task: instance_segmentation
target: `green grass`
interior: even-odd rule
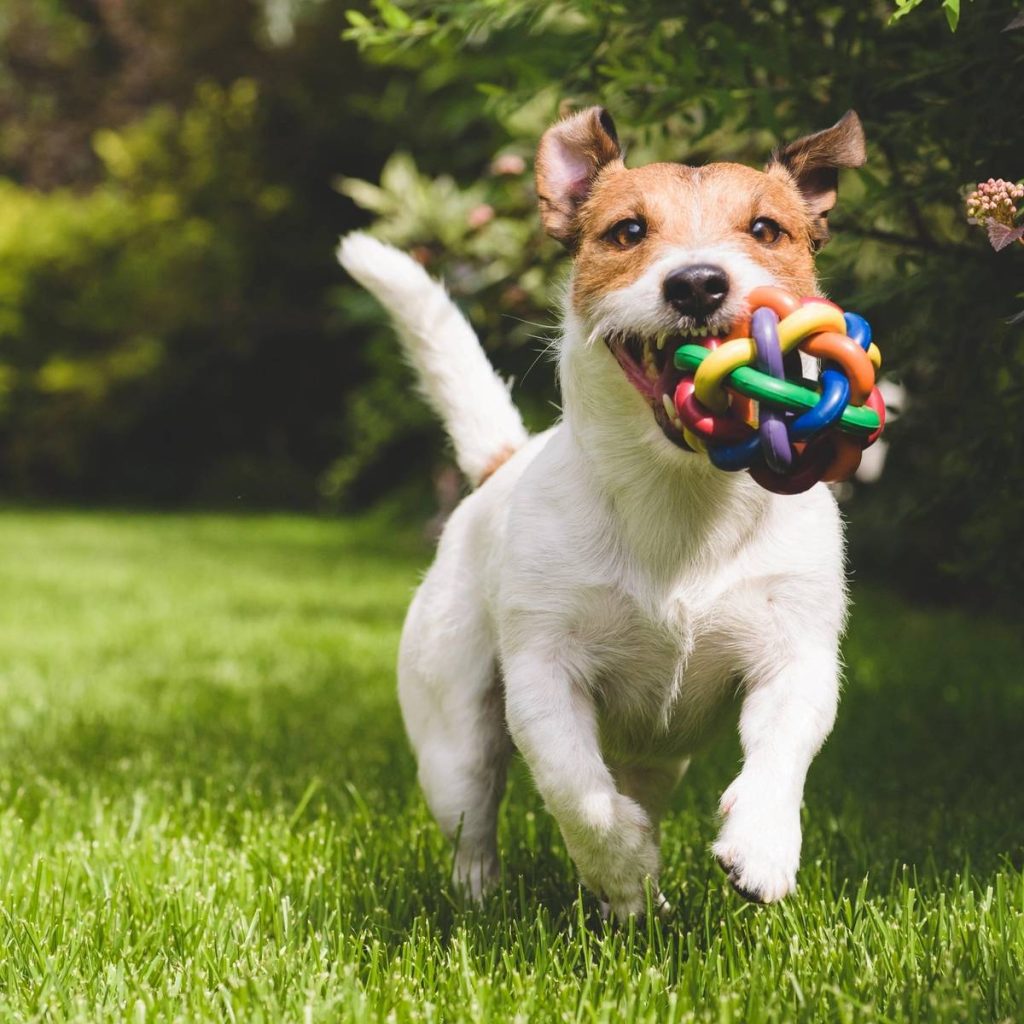
[[[730,736],[690,771],[664,829],[664,889],[679,909],[671,922],[608,930],[595,921],[591,900],[580,897],[558,835],[518,766],[501,825],[506,884],[482,909],[463,908],[447,886],[449,855],[419,798],[393,692],[393,660],[405,602],[430,553],[414,535],[369,521],[6,512],[0,516],[0,870],[0,1018],[49,1020],[492,1021],[1017,1021],[1024,1018],[1024,880],[1020,871],[1024,825],[1024,645],[1017,629],[964,614],[917,611],[884,592],[856,588],[845,699],[836,730],[810,774],[801,890],[781,907],[754,908],[734,897],[708,856],[716,799],[735,767],[738,750]]]

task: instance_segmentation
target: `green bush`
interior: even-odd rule
[[[0,494],[44,498],[313,506],[317,501],[317,479],[338,452],[352,446],[342,417],[348,394],[371,372],[330,297],[341,276],[332,254],[339,234],[359,221],[359,214],[329,186],[333,175],[375,173],[392,141],[361,109],[367,96],[392,95],[399,111],[404,76],[391,72],[386,86],[338,40],[345,22],[342,2],[277,4],[272,27],[257,0],[129,0],[111,6],[13,0],[0,19],[0,286]]]
[[[104,172],[100,184],[83,196],[64,187],[47,193],[0,182],[0,364],[4,390],[0,418],[7,471],[15,487],[31,491],[70,490],[99,473],[113,453],[107,442],[120,445],[145,423],[154,405],[166,402],[193,360],[205,360],[203,349],[243,348],[250,343],[242,332],[219,334],[215,311],[242,307],[245,301],[245,262],[238,238],[269,230],[290,201],[286,190],[265,184],[251,140],[259,102],[255,83],[242,78],[226,90],[210,82],[197,87],[194,103],[183,114],[161,105],[124,129],[98,132],[94,144]],[[165,451],[175,447],[172,440],[149,453],[155,474]],[[184,402],[178,414],[183,422],[194,412]]]
[[[1006,29],[1020,4],[974,0],[950,33],[950,2],[825,5],[800,0],[619,4],[610,0],[382,1],[345,13],[350,0],[298,0],[269,6],[253,0],[131,0],[109,5],[10,0],[0,21],[0,470],[3,495],[69,499],[353,507],[389,497],[420,513],[431,473],[446,457],[442,433],[417,399],[380,311],[342,275],[332,256],[339,234],[361,223],[411,251],[449,285],[536,428],[557,417],[557,395],[545,354],[557,332],[557,305],[567,268],[563,252],[538,229],[530,158],[541,131],[567,105],[604,102],[618,122],[632,161],[734,159],[757,164],[777,142],[829,124],[849,106],[862,113],[870,142],[868,167],[844,175],[832,242],[820,259],[823,282],[835,299],[870,316],[890,371],[905,380],[914,401],[891,431],[891,461],[881,485],[856,495],[851,517],[856,564],[920,583],[930,593],[1013,594],[1024,573],[1024,463],[1017,425],[1024,414],[1024,323],[1007,322],[1022,309],[1022,245],[997,253],[964,221],[963,190],[981,178],[1021,176],[1024,30]]]

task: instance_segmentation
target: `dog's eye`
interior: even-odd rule
[[[777,222],[770,218],[764,217],[759,217],[753,221],[749,229],[752,236],[761,243],[769,245],[775,243],[781,236],[783,232],[781,226]]]
[[[644,221],[638,218],[628,218],[618,222],[605,233],[605,239],[623,249],[633,247],[643,240],[647,232],[647,227]]]

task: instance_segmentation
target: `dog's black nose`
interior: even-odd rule
[[[709,264],[697,264],[677,269],[665,277],[663,284],[663,292],[666,300],[680,313],[703,322],[722,305],[729,291],[729,279],[723,268]]]

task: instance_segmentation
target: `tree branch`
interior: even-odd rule
[[[960,253],[980,258],[983,254],[983,250],[961,243],[939,241],[930,236],[923,238],[916,235],[910,235],[884,229],[868,228],[851,224],[833,223],[836,234],[844,234],[873,240],[905,248],[938,253]]]

